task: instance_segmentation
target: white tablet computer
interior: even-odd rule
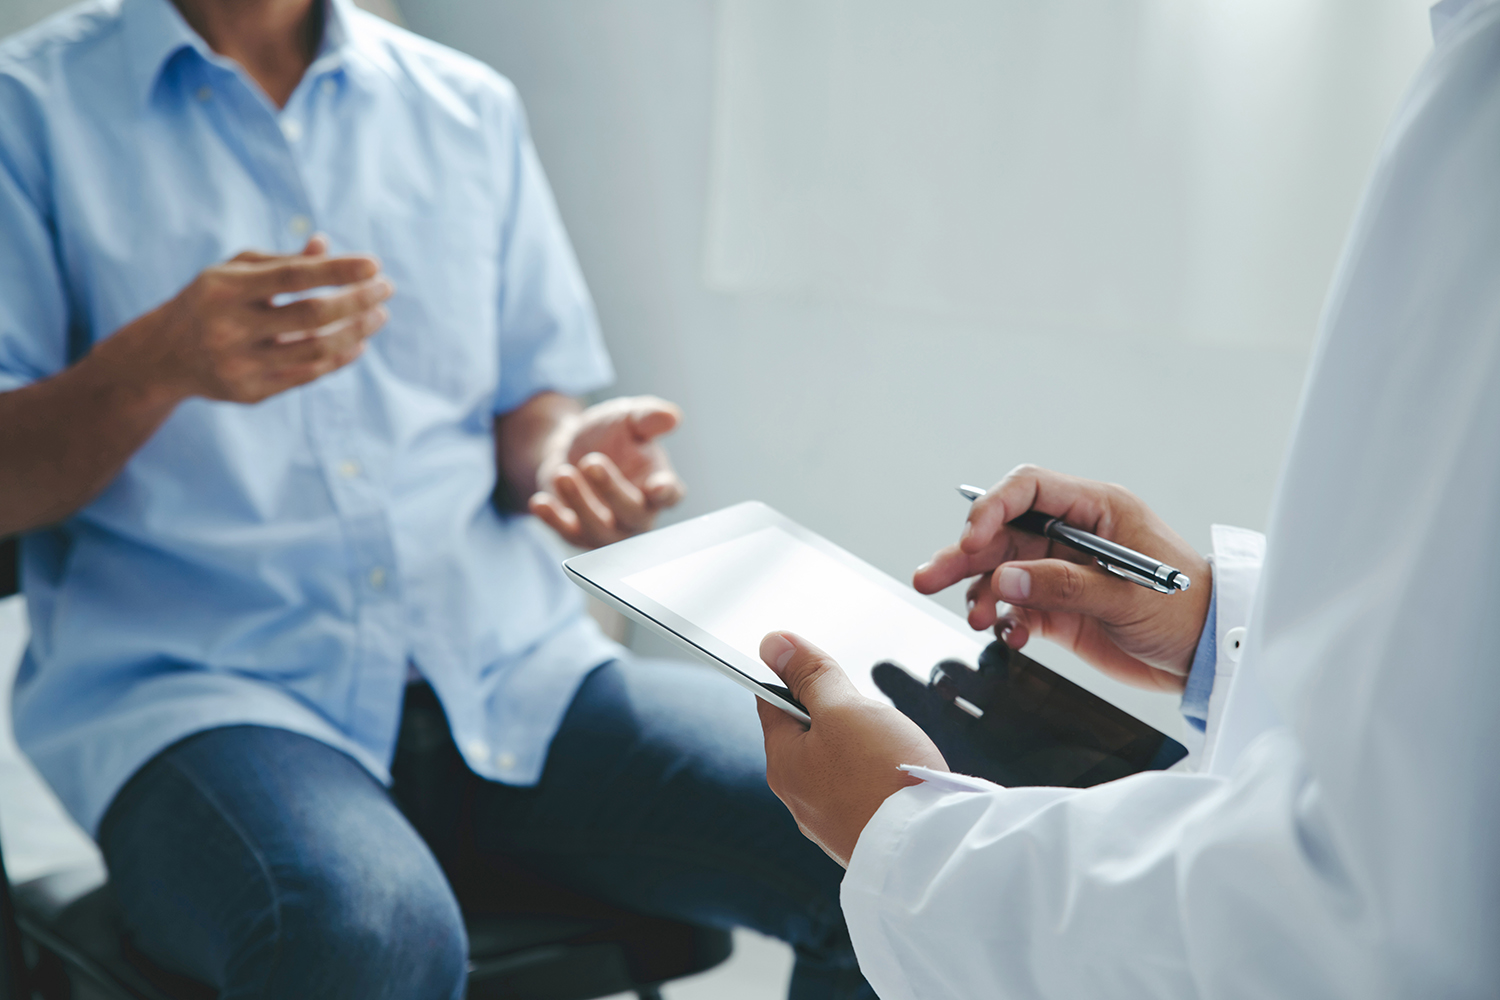
[[[567,559],[563,568],[581,587],[634,620],[657,631],[766,700],[807,722],[807,716],[757,654],[762,637],[772,630],[791,630],[833,655],[863,694],[888,702],[871,678],[872,665],[889,660],[924,672],[943,659],[957,659],[973,667],[990,636],[972,631],[963,619],[764,504],[747,502]]]

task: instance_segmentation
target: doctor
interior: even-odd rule
[[[1015,997],[1350,997],[1495,997],[1500,991],[1500,593],[1500,0],[1446,0],[1432,12],[1438,45],[1394,117],[1334,282],[1267,536],[1215,527],[1211,607],[1134,588],[1007,530],[1005,522],[1032,506],[1166,559],[1192,560],[1182,541],[1123,489],[1020,468],[974,506],[960,542],[917,571],[916,587],[929,593],[973,575],[971,625],[997,628],[1013,647],[1044,634],[1119,677],[1185,692],[1185,711],[1205,725],[1197,773],[1145,773],[1090,789],[1004,788],[953,774],[911,778],[899,764],[945,770],[939,753],[903,715],[862,699],[821,651],[784,632],[766,636],[761,651],[811,713],[810,729],[762,704],[771,783],[806,833],[848,867],[841,898],[862,968],[883,1000]]]

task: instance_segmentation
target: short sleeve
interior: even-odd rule
[[[13,390],[59,372],[67,365],[67,299],[58,266],[50,208],[50,191],[43,154],[41,117],[31,93],[15,78],[0,71],[0,392]]]
[[[501,252],[501,300],[499,309],[501,368],[495,407],[497,414],[511,411],[539,392],[554,391],[577,396],[600,389],[614,381],[614,372],[601,335],[594,307],[530,136],[519,100],[509,101],[508,153],[512,159],[513,190]]]

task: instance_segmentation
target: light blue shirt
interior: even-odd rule
[[[538,781],[549,743],[584,674],[620,651],[597,631],[526,518],[499,516],[490,502],[496,474],[492,420],[542,390],[589,393],[613,378],[592,307],[510,83],[479,63],[331,0],[320,54],[281,112],[234,64],[215,55],[166,0],[85,4],[0,45],[0,392],[55,374],[117,328],[172,297],[202,269],[248,248],[295,252],[314,230],[328,234],[334,252],[374,252],[396,284],[389,322],[353,366],[251,407],[196,399],[183,403],[100,497],[64,523],[24,538],[21,563],[33,634],[17,679],[14,706],[17,739],[81,825],[93,831],[118,788],[160,749],[202,729],[249,722],[302,732],[348,753],[385,780],[410,662],[437,688],[466,761],[481,775],[520,786]]]

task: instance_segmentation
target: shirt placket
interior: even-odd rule
[[[336,719],[350,736],[376,753],[388,752],[398,723],[407,659],[398,573],[388,500],[380,486],[372,448],[358,418],[360,381],[352,372],[340,370],[304,386],[299,390],[310,448],[323,474],[346,544],[352,634],[344,718]],[[268,201],[279,250],[295,253],[325,224],[304,180],[306,138],[320,108],[326,112],[340,94],[332,73],[326,72],[297,94],[279,116],[244,87],[241,103],[247,105],[241,126],[246,129],[242,150]]]

